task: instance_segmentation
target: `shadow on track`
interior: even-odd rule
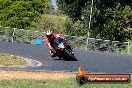
[[[76,59],[67,59],[69,60],[62,58],[54,58],[54,60],[58,60],[69,61],[79,61]]]

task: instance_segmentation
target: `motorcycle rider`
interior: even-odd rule
[[[60,34],[53,34],[51,30],[48,30],[46,33],[46,37],[47,37],[45,41],[46,43],[46,44],[50,50],[50,54],[52,58],[56,57],[55,52],[55,51],[52,44],[54,39],[59,38],[57,37],[64,38],[64,36]]]

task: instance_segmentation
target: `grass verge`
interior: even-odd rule
[[[27,61],[19,57],[7,54],[0,54],[0,66],[10,66],[19,65],[23,65],[27,63]]]
[[[21,79],[17,80],[19,79],[16,79],[12,80],[1,80],[0,83],[0,88],[131,88],[132,86],[132,82],[128,84],[87,84],[81,85],[77,84],[75,79],[71,79],[57,80],[33,80],[25,79],[19,80]]]

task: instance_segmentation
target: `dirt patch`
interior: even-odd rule
[[[53,72],[55,71],[49,72],[41,72],[27,71],[10,71],[0,70],[0,80],[4,80],[19,79],[27,79],[42,80],[56,80],[65,79],[69,79],[74,78],[75,80],[76,75],[75,71],[74,73],[70,72]],[[131,78],[132,80],[132,76],[131,74]]]
[[[68,72],[34,72],[20,71],[0,71],[0,80],[4,80],[19,79],[28,79],[43,80],[50,79],[55,80],[66,79],[75,78],[76,75],[72,73]]]

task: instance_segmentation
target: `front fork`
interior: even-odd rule
[[[66,47],[68,51],[72,52],[73,54],[73,50],[72,50],[71,46],[67,45],[67,47]]]

